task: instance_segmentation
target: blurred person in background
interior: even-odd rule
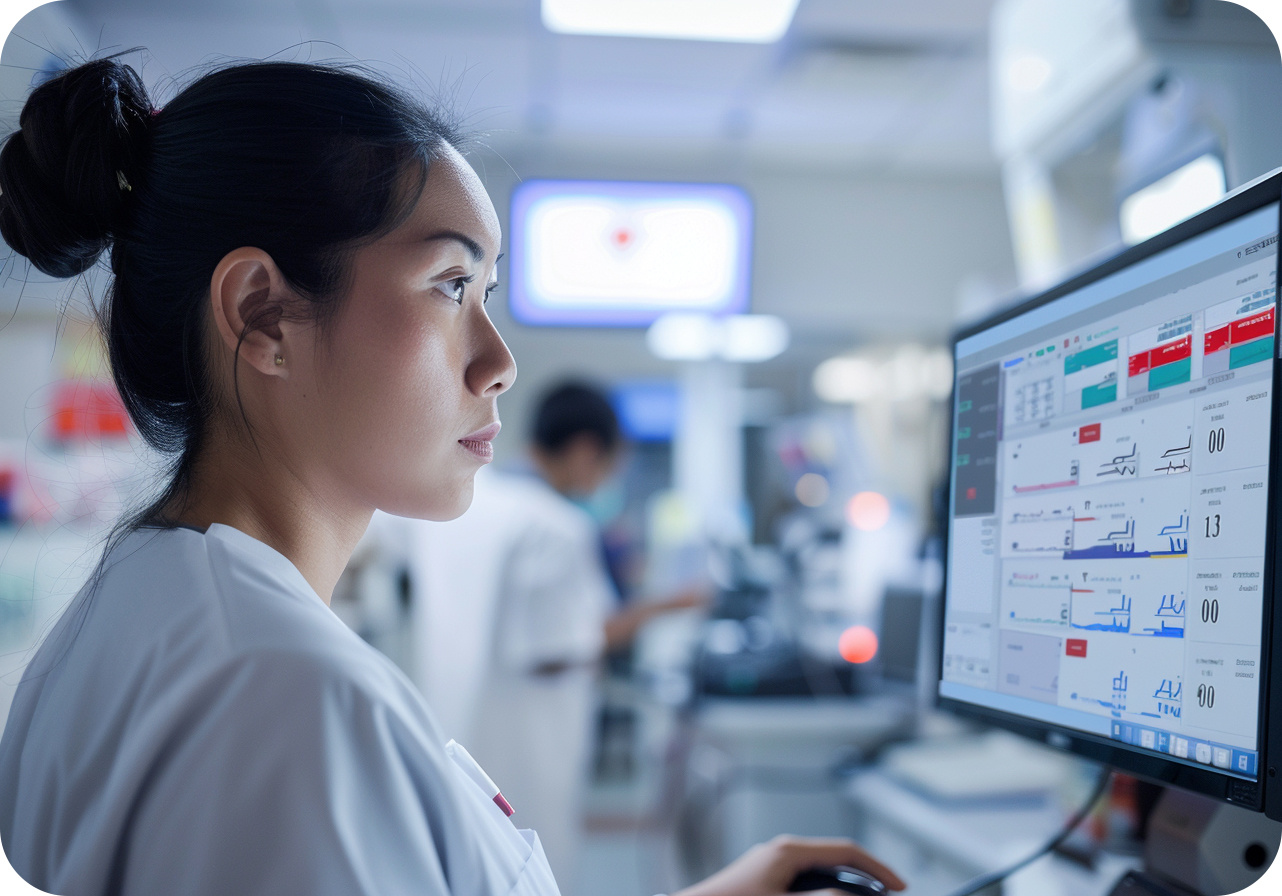
[[[582,505],[617,471],[626,450],[617,417],[605,393],[589,383],[566,380],[546,391],[535,411],[525,471],[502,473],[486,469],[477,478],[472,505],[460,519],[441,524],[376,515],[370,536],[407,559],[413,591],[415,677],[448,734],[468,746],[527,824],[536,829],[565,893],[571,889],[581,837],[583,797],[592,745],[600,663],[605,653],[627,646],[646,623],[658,615],[705,605],[708,595],[697,586],[660,599],[637,599],[623,606],[607,569],[601,531]]]

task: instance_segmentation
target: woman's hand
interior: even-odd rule
[[[679,892],[673,896],[783,896],[797,874],[810,868],[845,865],[855,868],[879,879],[891,890],[903,890],[907,886],[896,874],[848,839],[820,839],[781,836],[750,849],[732,863],[703,881]]]

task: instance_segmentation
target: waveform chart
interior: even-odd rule
[[[1131,722],[1177,724],[1183,715],[1186,700],[1185,657],[1184,645],[1179,640],[1145,640],[1093,636],[1086,638],[1084,647],[1069,652],[1067,640],[1060,673],[1059,701],[1061,705]]]

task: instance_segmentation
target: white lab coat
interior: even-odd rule
[[[0,838],[11,864],[29,883],[62,896],[270,894],[274,896],[425,896],[498,896],[558,893],[536,837],[520,831],[447,755],[436,722],[407,678],[339,621],[286,557],[233,527],[214,525],[205,533],[186,528],[132,532],[112,551],[97,592],[81,592],[37,653],[16,693],[0,747]]]
[[[615,593],[602,559],[597,526],[587,514],[536,477],[496,473],[486,468],[477,477],[473,503],[460,519],[441,524],[376,515],[374,527],[385,544],[396,544],[407,553],[414,587],[416,675],[446,734],[466,744],[516,809],[514,818],[538,831],[553,869],[567,891],[575,873],[581,833],[582,800],[592,739],[598,663],[604,648],[604,624],[615,603]],[[567,670],[547,677],[530,674],[541,663],[569,663]]]

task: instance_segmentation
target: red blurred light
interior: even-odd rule
[[[845,630],[840,636],[838,645],[840,656],[849,662],[857,664],[868,662],[875,657],[878,647],[878,640],[876,634],[866,626],[856,625]]]
[[[846,508],[847,519],[855,527],[864,531],[874,531],[884,527],[889,520],[891,508],[888,499],[878,492],[866,491],[855,494],[849,501]]]

